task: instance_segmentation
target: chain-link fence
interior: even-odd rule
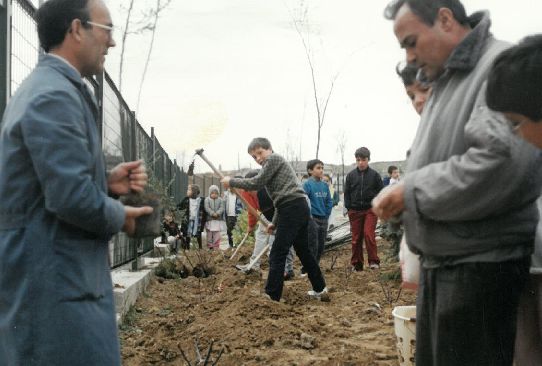
[[[106,161],[107,168],[110,169],[121,162],[141,159],[145,161],[151,180],[150,188],[165,196],[165,201],[170,202],[172,206],[180,202],[185,196],[188,184],[188,176],[176,163],[170,159],[151,129],[150,137],[138,122],[135,115],[130,109],[108,74],[104,73],[96,79],[87,79],[87,85],[95,94],[101,109],[98,125],[102,139],[102,146]],[[7,60],[7,64],[0,62],[0,74],[5,76],[0,78],[0,95],[11,96],[36,65],[39,57],[40,50],[34,17],[37,8],[29,0],[0,0],[0,24],[6,24],[7,34],[0,28],[0,59]],[[153,240],[137,240],[129,238],[121,232],[113,238],[110,244],[111,266],[117,267],[133,260],[142,253],[147,252],[153,248]],[[201,180],[202,192],[206,192],[210,185],[219,183],[218,179],[195,177]],[[0,115],[3,114],[4,103],[0,103]]]
[[[37,63],[39,55],[39,42],[34,19],[35,9],[30,2],[22,0],[6,0],[11,2],[11,41],[10,39],[11,49],[9,50],[11,67],[10,88],[10,94],[12,94],[35,66]]]

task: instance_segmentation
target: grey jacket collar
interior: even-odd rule
[[[487,38],[491,36],[489,29],[491,25],[491,21],[489,16],[489,12],[485,11],[481,11],[473,14],[469,17],[469,23],[472,29],[472,30],[454,50],[448,59],[445,65],[445,69],[456,70],[461,70],[468,71],[473,69],[480,59]]]

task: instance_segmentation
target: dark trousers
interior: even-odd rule
[[[529,257],[519,260],[497,263],[470,263],[431,269],[421,268],[417,302],[416,339],[416,366],[511,366],[513,361],[514,343],[516,331],[516,317],[520,294],[527,280],[529,272]]]
[[[325,241],[327,236],[328,223],[328,219],[323,219],[312,217],[309,224],[309,247],[313,255],[318,263],[319,263],[324,250]]]
[[[227,216],[226,219],[227,233],[229,245],[231,247],[233,247],[233,238],[232,233],[233,235],[233,230],[235,227],[237,221],[237,217],[235,216]]]
[[[363,248],[363,241],[365,241],[365,246],[367,251],[369,264],[379,264],[380,262],[377,252],[375,233],[377,218],[372,209],[362,211],[354,210],[348,210],[348,214],[350,223],[350,228],[352,235],[352,252],[351,263],[354,267],[357,264],[364,265]]]
[[[286,259],[291,246],[293,245],[297,255],[306,271],[314,291],[320,292],[325,288],[326,284],[321,271],[315,259],[309,250],[308,243],[308,226],[310,215],[309,209],[305,198],[299,198],[294,200],[287,202],[277,207],[278,215],[278,219],[276,225],[276,232],[269,259],[269,273],[265,289],[266,293],[275,301],[279,301],[282,295],[284,279],[284,271]]]
[[[183,236],[181,242],[181,248],[187,250],[191,249],[190,248],[191,239],[192,237],[188,235],[187,236]],[[197,233],[199,234],[195,235],[198,245],[199,249],[202,249],[202,238],[201,233]]]

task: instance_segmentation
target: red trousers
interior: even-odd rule
[[[348,214],[350,223],[350,228],[352,235],[352,251],[351,264],[355,265],[359,263],[363,265],[364,261],[363,254],[363,241],[365,241],[365,245],[367,252],[369,264],[379,264],[380,262],[377,252],[375,233],[377,218],[372,209],[362,211],[352,210],[348,210]]]

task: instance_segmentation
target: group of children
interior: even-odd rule
[[[249,146],[249,153],[263,169],[249,171],[245,177],[225,177],[222,181],[226,190],[224,198],[220,198],[218,186],[214,185],[209,188],[209,196],[203,200],[199,195],[199,186],[189,185],[186,198],[178,205],[183,217],[180,230],[176,225],[171,215],[166,216],[164,223],[164,237],[176,253],[179,244],[184,249],[189,249],[191,238],[195,237],[202,249],[202,232],[205,227],[207,234],[207,245],[209,249],[218,249],[226,219],[229,243],[233,247],[231,231],[235,225],[237,215],[241,209],[239,198],[228,188],[235,187],[247,202],[260,211],[272,224],[267,227],[250,214],[248,220],[248,231],[255,233],[255,245],[251,261],[251,269],[260,269],[259,255],[268,245],[270,269],[266,291],[272,300],[279,300],[282,293],[283,281],[294,277],[293,263],[295,253],[301,259],[301,276],[308,276],[314,288],[308,294],[317,298],[327,297],[327,290],[319,265],[326,239],[333,206],[338,203],[338,194],[332,188],[331,177],[324,173],[324,163],[318,159],[308,160],[307,167],[308,176],[301,185],[291,166],[279,155],[273,152],[270,142],[264,138],[255,138]],[[380,176],[368,167],[370,152],[364,147],[355,154],[357,159],[363,161],[363,170],[356,169],[361,175],[360,193],[365,189],[365,195],[358,197],[357,180],[347,177],[345,188],[345,200],[354,234],[352,265],[357,270],[363,270],[362,243],[365,239],[371,268],[378,268],[379,264],[374,235],[376,220],[370,212],[370,201],[382,186]],[[398,180],[398,171],[395,167],[390,172],[391,179]],[[249,265],[238,267],[245,271]],[[372,220],[366,220],[364,216],[371,216]],[[370,179],[363,180],[366,173]],[[367,207],[363,206],[362,197]]]
[[[218,249],[221,241],[221,233],[226,225],[227,231],[230,246],[233,246],[232,231],[236,223],[237,216],[242,208],[239,198],[232,192],[227,191],[222,199],[220,193],[218,186],[212,184],[209,188],[208,197],[204,198],[200,197],[200,189],[198,185],[191,183],[188,187],[186,197],[177,205],[177,209],[181,214],[181,223],[180,227],[175,221],[172,213],[165,214],[162,226],[162,242],[170,244],[172,252],[175,253],[180,249],[189,249],[192,238],[196,239],[199,248],[202,249],[202,233],[204,229],[206,230],[207,246],[210,249]]]

